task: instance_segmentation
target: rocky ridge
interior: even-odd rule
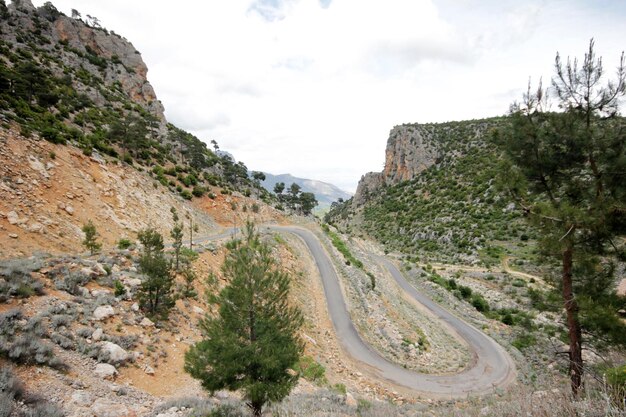
[[[102,77],[106,85],[111,86],[117,83],[132,101],[141,105],[149,112],[157,117],[164,129],[166,124],[163,107],[147,78],[148,69],[140,54],[130,42],[122,37],[98,26],[91,26],[82,20],[71,18],[58,12],[50,3],[36,9],[30,0],[19,0],[11,3],[8,7],[9,12],[17,21],[18,31],[4,29],[0,38],[12,44],[17,44],[22,38],[22,33],[33,33],[50,40],[43,43],[43,49],[60,56],[63,64],[76,69],[83,68],[95,77]],[[84,84],[80,90],[99,105],[105,105],[106,99],[97,89]],[[86,53],[112,61],[110,66],[98,66],[96,61],[83,59]],[[61,67],[50,66],[58,77],[63,75]],[[44,19],[52,23],[48,25],[41,23]],[[63,45],[65,49],[56,49],[59,44]],[[35,20],[32,15],[39,15]]]
[[[371,172],[364,175],[359,182],[353,201],[355,207],[363,205],[378,189],[385,185],[391,185],[410,180],[423,171],[436,163],[440,157],[441,153],[436,141],[434,141],[432,128],[421,125],[401,125],[393,128],[390,133],[386,148],[385,165],[384,170],[380,173]]]

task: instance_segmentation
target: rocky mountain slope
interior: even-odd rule
[[[330,207],[332,203],[338,201],[339,199],[344,200],[351,198],[351,194],[343,190],[332,184],[316,180],[300,178],[294,176],[290,174],[281,174],[277,175],[265,173],[266,179],[261,183],[266,190],[273,192],[275,185],[280,182],[284,183],[288,187],[293,183],[297,184],[301,187],[303,192],[309,192],[314,193],[319,204],[316,208],[314,212],[326,212]]]
[[[50,2],[36,9],[29,0],[20,0],[6,6],[4,0],[0,5],[2,16],[0,23],[0,106],[4,129],[16,124],[22,136],[41,138],[53,143],[62,144],[68,143],[79,148],[88,156],[95,152],[126,164],[150,170],[159,183],[187,199],[203,195],[214,186],[269,198],[269,194],[248,178],[246,165],[234,161],[227,155],[217,155],[196,137],[168,123],[163,114],[163,108],[147,78],[147,68],[139,53],[132,44],[120,36],[101,27],[96,19],[90,17],[84,20],[76,10],[71,18],[62,14]]]
[[[236,163],[227,155],[217,155],[196,137],[168,123],[163,114],[163,108],[147,78],[147,68],[138,51],[126,39],[101,27],[96,19],[89,17],[84,20],[76,10],[71,17],[63,15],[50,2],[36,9],[29,0],[0,3],[0,111],[0,162],[0,192],[1,242],[0,257],[27,255],[36,250],[59,252],[78,250],[81,246],[81,226],[90,219],[95,223],[106,245],[114,245],[118,239],[133,237],[136,231],[153,224],[162,233],[172,227],[170,208],[174,207],[186,217],[186,221],[197,225],[200,235],[215,230],[222,224],[240,223],[251,214],[242,214],[254,205],[254,217],[273,216],[257,197],[268,199],[270,195],[249,178],[244,163]]]
[[[490,131],[503,123],[501,118],[483,120],[434,124],[397,126],[391,131],[387,146],[385,167],[382,173],[371,173],[364,175],[352,200],[332,210],[327,219],[343,229],[372,236],[391,249],[444,259],[472,262],[488,259],[496,242],[528,240],[532,234],[511,205],[504,200],[495,187],[498,155],[489,141]]]

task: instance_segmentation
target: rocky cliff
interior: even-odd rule
[[[148,70],[139,53],[129,41],[105,29],[92,16],[84,20],[78,11],[72,11],[72,17],[64,16],[49,2],[37,8],[28,0],[15,0],[7,6],[4,0],[0,0],[0,259],[28,255],[41,250],[52,252],[73,252],[81,250],[82,224],[93,219],[106,246],[113,246],[119,238],[133,238],[136,231],[151,225],[167,235],[171,226],[171,206],[192,217],[202,235],[237,220],[232,207],[248,208],[254,206],[259,219],[265,218],[267,206],[258,204],[258,196],[267,197],[267,193],[249,179],[245,165],[214,153],[198,138],[168,123],[163,114],[163,108],[147,78]]]
[[[147,78],[148,69],[140,54],[130,42],[120,36],[103,28],[96,22],[83,21],[78,15],[71,18],[59,12],[53,5],[48,3],[40,8],[35,8],[30,0],[19,0],[11,3],[7,9],[7,18],[0,21],[1,34],[0,38],[8,44],[17,45],[33,42],[50,56],[49,67],[56,76],[61,77],[68,74],[70,68],[76,71],[82,69],[88,72],[73,83],[81,84],[78,89],[98,105],[104,105],[107,100],[106,94],[102,94],[94,83],[88,81],[89,76],[100,78],[107,87],[115,86],[133,102],[140,105],[159,120],[164,132],[166,123],[163,113],[164,109]]]
[[[365,203],[371,195],[384,185],[391,185],[410,180],[423,171],[436,163],[441,156],[441,152],[433,138],[432,130],[425,126],[414,124],[396,126],[391,130],[386,149],[385,166],[382,173],[369,173],[364,175],[359,182],[353,201],[354,206],[359,206]]]

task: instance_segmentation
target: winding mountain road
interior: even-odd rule
[[[310,230],[293,226],[266,226],[270,230],[290,233],[297,236],[304,242],[315,261],[321,277],[329,312],[337,337],[346,353],[352,358],[363,365],[362,370],[379,379],[409,390],[417,395],[431,398],[444,399],[464,398],[475,395],[483,395],[491,393],[497,388],[505,387],[515,379],[515,365],[506,351],[492,339],[474,327],[449,312],[416,290],[404,277],[394,264],[384,257],[375,256],[376,261],[384,266],[401,289],[411,298],[426,309],[437,319],[443,322],[467,343],[473,354],[473,360],[470,366],[459,373],[448,375],[424,374],[409,370],[387,360],[361,339],[352,321],[340,288],[339,279],[328,255],[318,238]],[[233,236],[237,229],[230,228],[218,235],[198,239],[196,242],[221,239]]]
[[[384,358],[361,339],[351,319],[342,295],[338,277],[330,259],[317,237],[310,231],[299,227],[281,226],[270,226],[272,230],[294,234],[304,241],[316,263],[322,280],[330,316],[338,338],[346,352],[354,359],[360,362],[377,377],[415,392],[420,395],[437,398],[462,398],[473,395],[483,395],[493,392],[495,388],[506,386],[515,379],[515,365],[505,350],[492,339],[471,325],[460,319],[417,291],[413,286],[409,284],[398,269],[385,258],[377,257],[377,261],[382,263],[403,291],[428,310],[438,319],[446,323],[466,341],[473,353],[475,359],[470,367],[457,374],[449,375],[435,375],[418,373],[407,369]]]

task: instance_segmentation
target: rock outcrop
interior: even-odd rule
[[[161,133],[167,132],[164,109],[147,77],[148,69],[140,54],[131,43],[122,37],[99,26],[97,21],[84,21],[78,16],[71,18],[59,12],[50,4],[35,8],[30,0],[20,0],[11,3],[8,7],[9,12],[18,22],[19,30],[1,30],[0,39],[12,44],[16,44],[24,31],[36,34],[40,47],[59,57],[59,66],[49,66],[58,78],[64,76],[62,68],[67,67],[86,70],[90,76],[99,78],[108,86],[116,85],[130,100],[140,105],[158,120]],[[85,82],[78,89],[98,105],[103,106],[107,99],[89,82]],[[75,85],[83,80],[74,80]],[[63,45],[62,49],[57,47]]]
[[[382,173],[369,173],[364,175],[359,182],[353,201],[354,206],[362,206],[375,191],[385,185],[390,185],[410,180],[418,174],[436,163],[442,154],[433,139],[431,132],[423,126],[413,124],[397,126],[391,130],[386,149],[385,167]]]

